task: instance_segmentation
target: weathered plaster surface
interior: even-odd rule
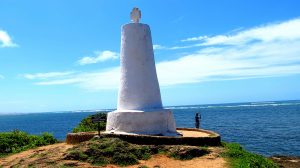
[[[145,109],[162,108],[161,96],[157,77],[154,59],[153,48],[150,29],[148,25],[139,23],[131,23],[125,25],[122,27],[121,50],[121,54],[120,58],[121,64],[121,75],[118,101],[118,105],[117,109],[120,110],[124,109],[129,110],[138,110]]]
[[[163,109],[159,85],[156,72],[150,27],[148,25],[140,23],[130,23],[122,26],[121,45],[121,52],[120,56],[121,66],[121,74],[118,98],[118,105],[116,111],[108,113],[106,132],[130,134],[152,134],[173,135],[177,135],[174,117],[170,110]]]
[[[176,135],[175,122],[172,112],[170,110],[160,109],[162,110],[143,112],[129,112],[125,111],[119,112],[118,111],[110,112],[107,119],[110,123],[106,128],[106,131],[117,133],[121,133],[146,134],[150,134],[154,135],[158,134],[165,135]]]

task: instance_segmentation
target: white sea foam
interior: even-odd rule
[[[212,108],[230,108],[247,107],[256,107],[273,106],[285,106],[296,105],[300,105],[300,102],[296,101],[297,102],[273,102],[269,101],[271,102],[254,102],[242,104],[232,104],[228,105],[224,104],[206,105],[190,106],[171,106],[166,108],[171,109],[178,109],[176,110],[185,109],[196,109],[203,108],[201,109]]]

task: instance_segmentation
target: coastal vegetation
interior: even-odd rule
[[[98,124],[92,122],[92,118],[103,118],[101,117],[105,118],[107,117],[107,113],[105,113],[99,112],[101,113],[97,113],[89,116],[81,120],[81,122],[73,129],[73,133],[80,132],[86,132],[97,131],[98,127]],[[105,130],[106,124],[106,122],[101,122],[100,125],[100,130]]]
[[[243,149],[239,144],[235,143],[227,143],[223,142],[223,146],[225,147],[225,152],[221,155],[228,160],[230,167],[235,168],[278,168],[278,167],[273,161],[269,159],[264,157],[264,156],[252,153],[249,152]]]
[[[15,131],[9,132],[1,132],[0,135],[0,158],[9,154],[16,153],[29,149],[41,146],[57,143],[59,141],[50,134],[48,133],[43,133],[43,134],[39,136],[35,135],[29,135],[28,133],[16,130]]]
[[[121,166],[126,166],[135,164],[139,164],[139,160],[146,160],[150,159],[152,155],[159,154],[164,154],[175,159],[184,160],[189,160],[209,153],[209,150],[206,148],[187,146],[181,146],[149,145],[140,145],[132,144],[117,138],[95,138],[89,141],[84,142],[75,146],[69,150],[67,155],[66,155],[65,159],[70,160],[76,160],[88,162],[92,164],[97,165],[115,164]]]
[[[151,159],[152,155],[161,154],[165,155],[171,158],[179,160],[188,160],[205,155],[210,153],[208,147],[191,146],[173,145],[140,145],[132,144],[117,138],[95,138],[91,140],[79,144],[70,149],[64,159],[69,160],[76,160],[90,163],[95,165],[99,165],[103,166],[109,164],[113,164],[121,166],[125,166],[137,164],[139,163],[139,160],[146,160]],[[223,142],[224,151],[220,155],[228,161],[228,166],[234,168],[279,168],[272,160],[268,159],[263,156],[256,154],[251,153],[243,149],[239,144],[235,143],[227,143]]]

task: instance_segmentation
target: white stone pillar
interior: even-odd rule
[[[167,109],[163,109],[158,81],[156,71],[154,58],[152,41],[150,27],[146,24],[138,23],[141,15],[140,11],[136,8],[134,8],[131,14],[132,19],[135,23],[130,23],[122,26],[121,41],[121,52],[120,56],[121,66],[121,74],[118,99],[118,106],[116,111],[108,113],[107,121],[106,132],[110,133],[131,134],[145,134],[160,135],[177,136],[175,121],[172,113],[173,112]]]
[[[156,71],[154,59],[153,48],[150,28],[148,25],[140,23],[130,23],[122,26],[121,51],[120,57],[121,65],[121,75],[119,91],[118,102],[118,110],[136,110],[157,109],[161,109],[162,105],[160,91]]]

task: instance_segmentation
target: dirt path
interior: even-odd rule
[[[63,159],[65,154],[67,150],[74,146],[64,143],[57,143],[59,144],[50,145],[37,148],[26,151],[3,158],[0,159],[0,167],[6,168],[7,167],[18,167],[22,168],[29,167],[48,167],[52,168],[71,167],[77,167],[90,168],[97,167],[85,162],[66,160]],[[151,159],[145,161],[141,160],[139,165],[130,166],[127,168],[137,168],[141,166],[145,165],[150,168],[212,168],[223,168],[227,167],[224,159],[219,156],[220,152],[224,149],[215,147],[213,148],[208,148],[212,151],[210,154],[197,158],[190,160],[185,161],[175,160],[164,155],[155,155],[151,157]],[[119,166],[111,165],[107,165],[106,168],[116,168]]]

